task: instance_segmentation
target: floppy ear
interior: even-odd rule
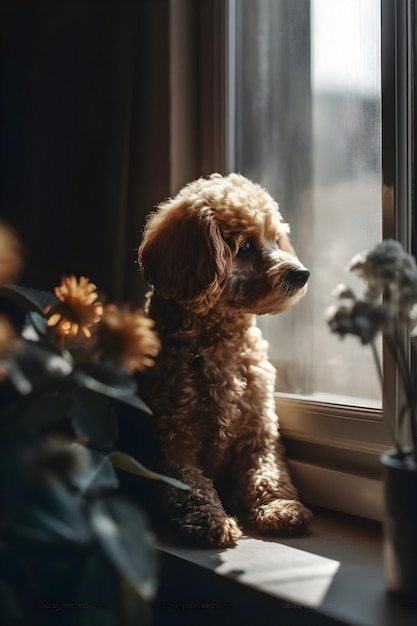
[[[158,211],[150,216],[145,227],[142,243],[139,249],[139,263],[145,280],[154,287],[156,293],[166,298],[175,300],[191,308],[196,312],[205,314],[214,306],[223,290],[231,261],[231,251],[222,237],[213,213],[206,207],[191,207],[182,199],[173,199],[160,206]]]

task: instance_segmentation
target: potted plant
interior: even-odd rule
[[[129,308],[101,304],[96,286],[85,277],[66,276],[52,293],[4,283],[16,278],[21,265],[17,236],[4,224],[0,223],[0,618],[2,624],[79,624],[87,626],[150,623],[149,603],[154,597],[157,585],[156,557],[148,522],[141,508],[119,490],[119,474],[125,472],[169,482],[180,488],[188,488],[178,481],[152,472],[122,450],[116,448],[120,418],[110,401],[133,407],[138,421],[150,412],[139,396],[133,373],[151,366],[159,348],[159,341],[148,318]]]
[[[359,299],[350,287],[343,284],[338,286],[334,293],[338,303],[328,308],[326,315],[330,329],[341,337],[349,334],[357,336],[363,344],[371,348],[380,382],[384,393],[383,371],[375,344],[375,339],[379,333],[383,333],[385,344],[396,364],[404,400],[395,415],[388,406],[388,416],[395,446],[383,454],[381,460],[383,468],[386,512],[384,524],[384,566],[387,585],[389,590],[403,596],[417,597],[417,393],[414,375],[410,363],[414,357],[414,346],[417,335],[417,265],[414,257],[406,252],[398,241],[385,240],[369,252],[356,255],[348,265],[348,269],[363,279],[366,287],[363,295]]]

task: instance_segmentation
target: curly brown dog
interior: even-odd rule
[[[288,238],[289,228],[282,218],[277,204],[266,191],[243,176],[214,174],[206,179],[201,178],[185,186],[175,198],[162,203],[148,219],[139,253],[141,269],[152,290],[148,297],[147,312],[155,321],[163,347],[146,382],[145,397],[152,410],[162,460],[161,471],[182,480],[192,488],[189,492],[167,487],[167,501],[171,515],[183,532],[197,540],[220,546],[231,546],[243,535],[237,521],[226,513],[214,484],[217,477],[225,472],[235,481],[252,523],[262,532],[280,534],[303,532],[313,516],[297,499],[297,493],[290,479],[280,443],[274,395],[275,371],[267,358],[267,344],[256,325],[255,315],[281,313],[300,300],[305,293],[309,272],[298,260]]]

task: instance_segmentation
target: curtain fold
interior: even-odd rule
[[[141,303],[144,290],[136,262],[136,253],[146,213],[170,192],[170,149],[169,0],[119,1],[25,1],[0,1],[1,71],[0,78],[1,100],[0,122],[1,129],[0,216],[15,227],[23,239],[27,260],[21,284],[50,290],[64,274],[87,275],[110,300]]]

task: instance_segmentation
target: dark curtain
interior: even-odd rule
[[[20,284],[51,290],[66,273],[89,276],[108,300],[141,303],[144,289],[136,262],[137,250],[146,213],[158,202],[169,195],[170,124],[169,55],[169,0],[54,0],[0,1],[1,56],[1,193],[0,217],[12,224],[20,234],[26,250],[26,265]]]

